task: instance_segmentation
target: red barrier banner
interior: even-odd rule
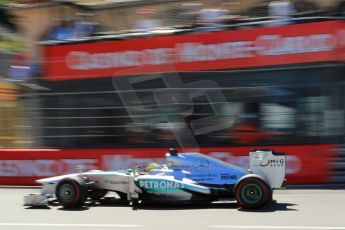
[[[161,73],[174,71],[183,72],[251,67],[329,61],[335,61],[344,59],[343,52],[345,45],[345,24],[341,21],[329,21],[273,27],[250,29],[244,29],[184,35],[162,36],[121,40],[93,41],[84,41],[79,43],[44,45],[44,79],[49,80],[63,80],[78,79],[154,73]]]
[[[143,166],[147,165],[152,162],[164,163],[164,156],[167,151],[166,148],[122,148],[117,149],[79,149],[57,150],[37,150],[33,149],[29,150],[0,150],[0,185],[38,185],[34,182],[36,179],[77,172],[80,165],[84,170],[99,169],[108,171],[131,168],[136,165]],[[286,169],[288,184],[300,184],[327,183],[331,182],[332,171],[331,164],[335,155],[335,145],[296,145],[294,146],[264,146],[279,152],[285,152],[287,159],[287,167]],[[249,157],[248,153],[256,147],[201,147],[200,152],[219,159],[245,168],[249,168]]]

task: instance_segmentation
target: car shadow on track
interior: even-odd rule
[[[44,205],[40,205],[42,206],[31,206],[24,208],[30,210],[36,210],[34,209],[41,210],[50,210],[51,208],[51,207]]]
[[[228,203],[222,203],[200,204],[176,204],[172,205],[166,204],[155,204],[141,205],[132,208],[135,210],[177,210],[198,209],[237,209],[238,211],[247,212],[269,212],[290,211],[299,211],[296,209],[292,207],[296,205],[297,204],[287,203],[278,203],[274,202],[269,205],[268,206],[261,209],[250,210],[244,209],[238,206],[236,202],[230,202],[232,203],[226,202]]]
[[[237,208],[237,204],[235,203],[222,203],[194,204],[167,204],[151,203],[149,204],[145,204],[134,206],[133,205],[133,210],[167,210],[165,211],[174,210],[182,210],[211,209],[233,209]]]
[[[277,203],[276,201],[272,201],[272,203],[265,207],[261,209],[254,210],[250,210],[241,208],[238,208],[239,211],[246,212],[269,212],[286,211],[297,211],[299,210],[293,207],[297,205],[296,204],[290,203]]]
[[[63,211],[84,211],[89,210],[89,207],[85,206],[78,208],[64,208],[62,207],[58,208],[58,210]]]
[[[61,207],[59,203],[55,202],[50,202],[49,206],[31,207],[25,209],[45,209],[49,210],[53,207],[57,207],[57,210],[64,211],[85,211],[93,208],[94,207],[112,208],[117,207],[122,207],[131,208],[135,211],[146,210],[159,210],[163,211],[176,210],[187,210],[210,209],[236,209],[242,212],[268,212],[291,211],[299,211],[293,207],[297,204],[289,203],[277,203],[275,200],[270,204],[268,206],[261,209],[250,210],[244,209],[238,206],[236,202],[224,202],[202,203],[198,203],[190,204],[182,203],[178,204],[174,203],[157,203],[147,202],[141,203],[134,205],[130,205],[117,199],[113,199],[109,198],[111,199],[106,199],[101,202],[97,201],[88,201],[83,207],[70,209],[65,208]]]
[[[175,210],[210,209],[237,209],[244,212],[266,212],[289,211],[299,211],[293,207],[297,204],[289,203],[278,203],[274,200],[268,206],[261,209],[253,210],[247,210],[239,207],[236,202],[224,202],[202,203],[195,203],[191,204],[181,203],[158,203],[146,202],[139,204],[130,206],[126,203],[116,202],[101,203],[95,202],[87,205],[90,207],[130,207],[134,210],[138,211],[143,210],[160,210],[164,211]]]

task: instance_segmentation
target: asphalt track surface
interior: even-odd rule
[[[232,229],[254,230],[256,229],[299,230],[345,230],[345,186],[338,188],[324,188],[292,189],[275,191],[274,198],[276,202],[264,209],[257,211],[247,211],[239,209],[236,204],[227,202],[208,205],[145,205],[135,208],[111,202],[105,205],[95,204],[90,204],[78,210],[66,210],[57,205],[44,208],[30,208],[22,206],[23,196],[38,191],[34,189],[12,188],[0,188],[0,230],[76,230],[149,229],[175,230],[186,229],[194,230],[209,229],[215,230]]]

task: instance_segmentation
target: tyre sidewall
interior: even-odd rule
[[[272,193],[270,188],[269,187],[266,182],[265,183],[262,179],[255,177],[249,177],[240,181],[236,187],[235,194],[236,199],[240,207],[247,209],[256,209],[261,208],[267,204],[271,199],[272,195],[270,194]],[[251,185],[258,188],[259,187],[262,193],[260,199],[259,199],[255,202],[254,203],[248,202],[243,198],[243,189],[245,189],[245,187]]]
[[[87,190],[85,182],[82,179],[78,178],[65,178],[58,183],[56,189],[55,194],[59,202],[66,208],[75,208],[79,207],[83,205],[87,197]],[[66,201],[66,200],[61,198],[60,195],[61,190],[63,185],[64,186],[66,185],[70,186],[73,190],[73,194],[74,196],[70,201]]]

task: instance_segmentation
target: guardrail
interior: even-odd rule
[[[339,146],[337,150],[337,155],[333,160],[332,166],[333,170],[333,181],[337,183],[345,183],[345,145],[339,145]]]

